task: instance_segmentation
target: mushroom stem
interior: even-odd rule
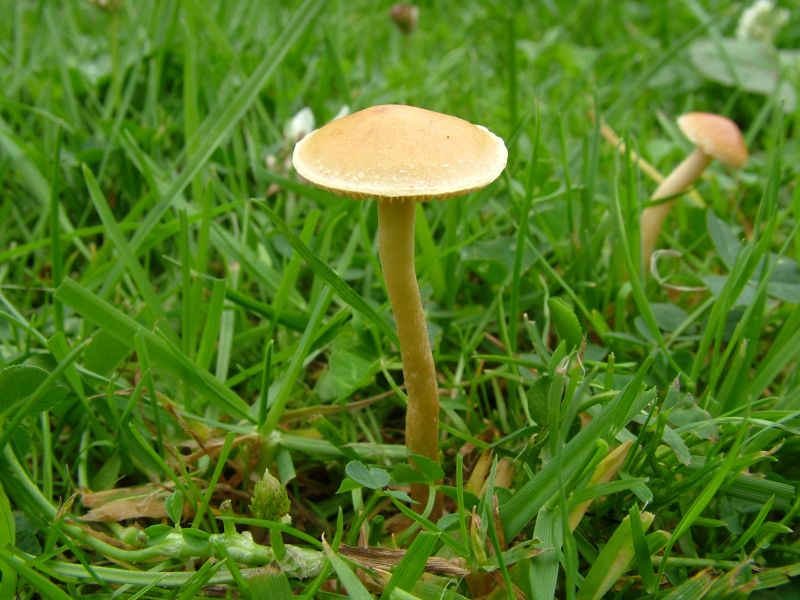
[[[438,462],[439,441],[438,436],[439,403],[435,370],[414,264],[414,231],[416,202],[399,200],[379,200],[378,205],[379,227],[379,253],[388,295],[395,318],[400,345],[404,377],[408,398],[406,425],[406,443],[409,453],[419,454]],[[427,494],[425,488],[415,492],[412,488],[412,497],[424,506]]]
[[[659,186],[653,194],[651,200],[657,200],[674,196],[688,189],[692,184],[702,173],[713,158],[697,147],[693,152],[686,157],[666,178]],[[643,257],[645,268],[648,268],[663,222],[675,203],[675,198],[657,205],[648,207],[641,214],[641,232]]]

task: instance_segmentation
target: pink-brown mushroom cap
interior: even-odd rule
[[[748,159],[748,151],[740,129],[733,121],[723,116],[701,112],[692,112],[680,116],[677,120],[677,124],[686,137],[706,154],[720,161],[733,168],[742,168]]]
[[[485,128],[456,117],[406,105],[381,105],[368,108],[331,122],[303,138],[294,148],[293,163],[297,172],[316,186],[353,198],[380,198],[423,201],[454,197],[485,187],[499,176],[506,164],[507,150],[502,140]]]

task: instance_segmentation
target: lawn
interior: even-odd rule
[[[63,0],[0,0],[0,584],[0,598],[376,598],[400,600],[446,598],[787,598],[800,596],[800,235],[800,107],[800,10],[794,2],[580,0],[419,2],[417,17],[392,13],[392,3],[361,0]],[[435,365],[440,425],[431,456],[408,455],[405,428],[409,397],[379,250],[377,203],[337,196],[298,176],[291,162],[295,142],[333,119],[379,104],[408,104],[459,117],[500,135],[509,151],[505,169],[493,183],[461,197],[416,205],[415,264]],[[675,119],[695,110],[722,114],[740,126],[750,154],[742,169],[713,162],[687,193],[679,192],[646,261],[639,221],[660,181],[694,150]]]

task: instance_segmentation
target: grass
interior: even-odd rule
[[[797,28],[782,28],[766,54],[787,64],[739,65],[731,38],[745,3],[517,2],[421,3],[418,31],[406,37],[388,19],[390,4],[369,2],[125,2],[0,1],[0,401],[0,598],[287,598],[719,598],[797,594],[800,436],[800,224],[797,130],[800,112],[787,96],[799,79],[786,50],[800,47]],[[420,105],[485,125],[506,139],[510,160],[503,176],[484,191],[419,208],[417,265],[438,369],[442,409],[441,466],[419,459],[411,470],[403,444],[404,395],[399,351],[377,259],[375,205],[339,199],[298,180],[289,165],[288,122],[307,106],[321,126],[340,112],[387,102]],[[725,113],[743,126],[752,157],[740,174],[714,165],[668,218],[655,271],[640,263],[638,217],[654,186],[637,156],[666,174],[689,150],[673,119],[691,109]],[[434,522],[406,496],[409,484],[440,482],[446,515]],[[757,89],[780,74],[783,96]],[[694,57],[716,47],[716,66],[698,64]],[[607,143],[604,122],[619,134],[626,148]],[[287,495],[289,516],[276,509]]]

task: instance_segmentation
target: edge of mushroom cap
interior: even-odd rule
[[[384,199],[392,201],[410,201],[425,202],[433,200],[443,200],[461,196],[485,187],[497,179],[506,167],[508,152],[503,140],[487,128],[454,116],[407,105],[375,105],[347,116],[357,115],[358,113],[386,107],[402,107],[434,114],[463,122],[482,131],[494,145],[496,151],[492,162],[494,166],[484,177],[474,178],[460,186],[441,185],[419,190],[409,188],[396,190],[396,193],[382,189],[367,189],[362,185],[354,185],[350,182],[340,180],[334,185],[322,178],[304,162],[298,158],[305,144],[314,139],[315,134],[325,128],[327,124],[308,134],[296,144],[293,150],[292,163],[297,173],[315,186],[338,195],[354,199]]]
[[[300,175],[306,179],[316,187],[332,193],[338,196],[348,198],[354,200],[378,200],[392,202],[404,202],[409,201],[425,203],[437,200],[446,200],[459,197],[484,188],[492,181],[484,184],[447,193],[423,194],[389,195],[347,190],[332,187],[321,184]]]
[[[733,168],[742,168],[748,159],[748,151],[740,129],[734,121],[723,116],[704,112],[691,112],[680,116],[677,120],[678,127],[688,139],[707,154]]]

